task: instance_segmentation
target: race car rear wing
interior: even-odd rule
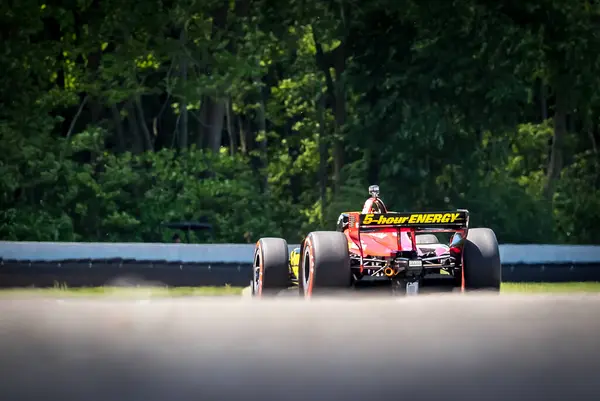
[[[438,229],[448,229],[452,230],[463,229],[468,229],[469,213],[467,210],[456,210],[454,211],[428,212],[415,212],[395,213],[395,212],[379,214],[360,214],[358,228],[371,228],[394,227],[402,227],[413,228],[417,230]]]

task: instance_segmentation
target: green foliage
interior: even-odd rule
[[[578,155],[574,163],[565,169],[558,192],[555,196],[556,207],[554,211],[554,216],[561,239],[568,243],[598,243],[598,221],[600,221],[600,166],[597,155],[589,151]]]
[[[193,149],[177,154],[172,150],[166,149],[158,152],[135,155],[128,153],[117,155],[102,151],[92,163],[81,165],[68,160],[58,167],[55,174],[45,176],[43,194],[38,204],[6,209],[4,213],[6,224],[0,227],[2,238],[25,240],[139,241],[163,242],[169,240],[173,232],[161,226],[165,222],[206,220],[215,226],[215,238],[204,239],[219,242],[249,242],[261,235],[288,235],[290,224],[279,225],[277,215],[281,220],[289,213],[290,205],[276,198],[270,199],[260,193],[257,179],[252,174],[244,157],[217,156]],[[83,151],[84,142],[79,140],[70,150]],[[29,171],[44,168],[32,163]],[[94,148],[96,143],[92,141],[86,149]],[[214,175],[209,178],[203,178],[209,171]],[[5,185],[2,192],[8,193]],[[82,139],[87,136],[83,134],[78,137]]]
[[[169,241],[174,231],[164,228],[163,222],[205,219],[215,227],[213,236],[203,233],[192,234],[192,242],[252,242],[263,236],[280,236],[297,243],[309,230],[334,228],[340,211],[361,210],[369,184],[379,184],[387,207],[397,211],[466,208],[472,212],[472,224],[493,227],[502,243],[598,243],[600,222],[600,99],[598,71],[600,64],[600,6],[593,2],[545,0],[506,4],[488,1],[420,2],[412,0],[343,1],[339,2],[189,1],[133,3],[126,0],[61,5],[26,2],[1,7],[3,48],[0,64],[0,239],[12,240],[87,241]],[[561,172],[550,178],[551,167]]]

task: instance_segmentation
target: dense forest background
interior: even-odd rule
[[[166,221],[205,219],[215,226],[214,239],[196,237],[192,241],[251,242],[262,236],[283,236],[293,243],[309,230],[334,228],[339,211],[361,209],[369,184],[379,184],[387,207],[397,211],[466,208],[472,212],[472,225],[493,227],[501,243],[600,243],[600,5],[592,0],[531,0],[509,1],[475,0],[143,0],[70,0],[48,3],[26,0],[0,3],[0,205],[0,239],[8,240],[93,241],[168,241],[173,233],[160,225]]]

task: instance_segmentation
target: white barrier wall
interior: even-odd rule
[[[175,244],[153,243],[70,243],[48,242],[18,242],[0,241],[0,259],[26,261],[58,261],[78,259],[90,260],[127,259],[142,261],[159,261],[191,263],[251,263],[253,258],[254,244]],[[500,244],[500,251],[502,264],[600,263],[600,246],[584,245],[542,245]],[[290,250],[299,245],[291,244]]]

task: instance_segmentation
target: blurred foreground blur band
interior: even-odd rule
[[[600,297],[591,295],[563,296],[502,296],[441,294],[406,298],[315,299],[308,301],[291,298],[264,301],[235,298],[193,298],[144,300],[96,299],[7,298],[0,300],[0,376],[0,400],[13,401],[158,401],[217,400],[304,401],[315,400],[366,401],[401,399],[410,400],[456,400],[505,401],[598,400],[600,365]]]

